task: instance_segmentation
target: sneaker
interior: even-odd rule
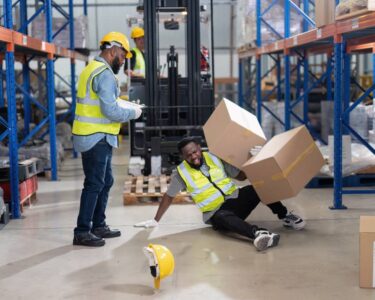
[[[270,247],[278,246],[277,245],[279,241],[280,237],[280,235],[278,234],[272,233],[266,230],[257,230],[255,234],[255,238],[253,243],[256,248],[258,251],[262,251]]]
[[[98,237],[103,238],[112,238],[121,236],[121,234],[120,230],[116,229],[110,229],[107,225],[103,227],[99,227],[92,229],[92,233]]]
[[[306,224],[306,223],[302,218],[297,215],[292,213],[293,212],[288,212],[288,213],[283,220],[283,226],[286,227],[297,230],[300,230],[304,228]]]
[[[85,232],[83,233],[78,233],[74,235],[73,244],[74,245],[86,246],[91,247],[100,247],[105,245],[105,240],[99,237],[98,237],[90,232]]]

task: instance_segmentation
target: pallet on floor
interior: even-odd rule
[[[159,176],[135,176],[129,177],[125,180],[123,198],[123,205],[144,204],[159,204],[160,201],[163,195],[167,190],[170,182],[170,176],[163,175]],[[172,203],[176,203],[183,204],[193,203],[190,196],[187,192],[180,192],[174,199]]]
[[[368,187],[375,186],[375,174],[358,174],[354,175],[348,176],[342,179],[342,183],[343,187]],[[315,177],[307,184],[306,188],[332,188],[334,183],[334,179],[335,178],[326,176],[328,177],[320,176],[322,177]]]

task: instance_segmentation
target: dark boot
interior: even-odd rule
[[[98,227],[93,229],[92,232],[92,233],[98,237],[103,238],[112,238],[121,236],[121,234],[120,230],[116,229],[110,229],[107,225],[103,227]]]
[[[93,247],[98,247],[106,245],[104,239],[95,235],[90,232],[85,232],[83,233],[77,233],[74,235],[73,244],[73,245],[77,245]]]

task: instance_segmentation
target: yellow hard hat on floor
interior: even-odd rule
[[[134,27],[132,30],[131,34],[131,38],[133,39],[137,38],[144,37],[144,29],[140,27]]]
[[[114,42],[119,44],[125,49],[127,53],[126,58],[131,58],[132,56],[132,52],[131,54],[129,42],[126,36],[123,34],[119,32],[109,32],[104,36],[100,42],[100,46],[101,45],[106,42],[109,43],[110,43]]]
[[[148,247],[144,247],[143,251],[149,260],[150,270],[151,268],[151,273],[154,278],[154,287],[158,290],[160,287],[160,280],[172,274],[173,274],[175,262],[174,264],[174,257],[170,250],[166,247],[162,245],[153,244],[149,244]]]

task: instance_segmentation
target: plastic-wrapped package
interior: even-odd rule
[[[350,114],[350,125],[362,138],[367,139],[368,139],[368,130],[369,132],[368,123],[368,116],[365,105],[359,104]]]
[[[342,0],[344,1],[340,1],[340,2],[336,7],[336,17],[341,16],[347,14],[351,13],[350,12],[351,5],[349,0]]]
[[[337,17],[342,16],[346,14],[353,13],[364,10],[368,9],[373,10],[373,4],[370,3],[373,1],[365,0],[342,0],[336,7],[336,15]]]
[[[332,101],[321,101],[321,137],[324,141],[328,141],[328,136],[333,134],[333,130],[334,110],[334,102]]]
[[[74,40],[75,48],[89,48],[88,35],[88,21],[87,16],[82,15],[74,18]],[[31,24],[31,32],[32,36],[39,39],[44,40],[46,39],[46,33],[45,16],[46,15],[42,14],[37,17],[34,20]],[[69,48],[70,44],[70,37],[69,26],[67,26],[54,38],[53,43],[57,45],[62,47]],[[66,22],[66,18],[58,18],[54,17],[52,23],[53,29],[53,33],[62,28]]]
[[[241,46],[245,44],[252,44],[256,42],[256,0],[239,0],[237,5],[238,27],[237,45]],[[284,36],[284,14],[285,0],[276,0],[276,2],[268,12],[262,18],[281,36],[279,36],[263,24],[261,30],[262,44],[267,44],[277,40]],[[292,8],[290,10],[290,35],[292,36],[303,32],[303,17]],[[263,11],[272,4],[275,0],[262,0],[262,11]],[[299,1],[295,0],[297,6]]]
[[[350,6],[351,13],[352,12],[356,12],[354,11],[362,10],[367,8],[368,0],[349,0]]]
[[[271,113],[264,108],[262,108],[262,128],[265,135],[267,139],[268,139],[272,138],[274,134],[274,130],[275,122],[279,122],[271,115]],[[275,113],[275,109],[277,105],[277,102],[273,101],[268,101],[270,102],[265,102],[262,104],[268,108],[268,109],[274,113]]]
[[[369,168],[375,166],[375,157],[371,151],[361,144],[356,143],[352,143],[350,148],[351,150],[351,164],[344,163],[342,168],[343,176],[348,176],[356,173],[361,170]],[[321,169],[320,173],[329,176],[333,176],[333,162],[329,160],[329,167],[325,166]],[[329,158],[329,154],[330,150],[328,146],[320,146],[319,148],[322,154],[325,159]],[[370,145],[375,148],[375,144],[371,143]]]

